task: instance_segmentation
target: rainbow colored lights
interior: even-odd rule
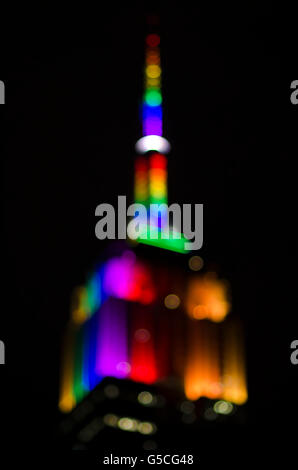
[[[150,200],[151,204],[163,204],[167,202],[167,160],[165,156],[159,153],[152,153],[150,157],[150,161],[149,166],[150,166],[149,173],[149,184]]]
[[[160,40],[159,36],[155,34],[147,35],[146,41],[147,49],[146,47],[145,70],[145,88],[143,100],[143,136],[162,136],[162,109],[161,78],[160,55],[160,50],[159,48]],[[160,148],[154,148],[149,150],[165,151]],[[148,138],[146,142],[150,140]]]
[[[172,227],[168,227],[166,215],[168,214],[163,214],[163,205],[168,203],[167,184],[167,159],[165,155],[170,152],[170,144],[162,135],[162,105],[161,82],[160,49],[159,51],[160,37],[155,34],[147,35],[146,41],[145,90],[143,98],[142,114],[143,130],[143,137],[138,140],[136,144],[136,151],[140,154],[146,155],[137,157],[135,167],[135,203],[141,203],[147,207],[147,218],[140,228],[140,234],[137,240],[141,243],[180,253],[186,253],[185,246],[187,242],[186,238]],[[152,210],[149,206],[154,204],[158,205],[160,208],[155,215]],[[164,225],[170,233],[170,237],[165,237]],[[160,216],[163,221],[161,223]]]
[[[178,376],[184,385],[185,395],[190,400],[196,400],[203,396],[212,399],[221,399],[237,404],[243,404],[247,399],[247,392],[242,337],[239,325],[231,320],[219,324],[218,307],[217,302],[222,302],[228,308],[226,284],[208,274],[202,275],[194,274],[186,282],[184,273],[161,270],[151,268],[136,258],[132,251],[124,251],[121,256],[114,256],[102,264],[87,281],[86,285],[75,290],[72,315],[65,342],[60,399],[59,404],[61,411],[68,412],[91,390],[105,377],[128,378],[134,381],[151,384],[163,378],[174,375]],[[205,305],[204,315],[189,315],[197,306],[197,301],[201,305]],[[174,285],[179,289],[176,295]],[[181,337],[181,331],[186,332]]]
[[[157,150],[168,151],[170,150],[169,143],[164,141],[163,139],[152,139],[153,136],[162,136],[162,112],[161,101],[159,105],[152,105],[152,94],[149,94],[150,103],[144,103],[143,106],[142,118],[143,120],[143,133],[146,138],[143,138],[139,140],[136,146],[137,151],[143,153],[149,150]],[[158,147],[152,149],[151,146]],[[147,136],[151,136],[150,140]]]
[[[138,302],[145,304],[151,303],[155,297],[155,293],[152,280],[148,271],[145,266],[136,261],[136,258],[133,252],[127,251],[120,257],[113,258],[106,263],[103,269],[103,288],[107,295],[126,300]]]
[[[111,296],[125,300],[136,301],[144,304],[148,304],[154,300],[155,294],[149,272],[144,265],[136,261],[134,253],[130,251],[126,251],[119,257],[114,257],[101,265],[92,275],[85,286],[80,286],[74,290],[72,304],[72,321],[76,324],[82,324],[96,312],[106,298]]]
[[[247,390],[243,343],[240,325],[229,314],[231,307],[227,283],[210,273],[201,274],[204,264],[200,256],[192,256],[185,265],[189,272],[164,265],[157,266],[140,260],[133,251],[124,248],[120,255],[111,256],[96,267],[85,283],[74,290],[71,305],[71,314],[64,345],[59,405],[61,412],[70,412],[105,376],[151,384],[174,376],[188,400],[196,400],[203,396],[218,401],[215,405],[218,413],[227,414],[233,403],[239,405],[247,401]],[[167,154],[170,150],[170,144],[163,136],[161,80],[160,39],[156,33],[146,36],[145,85],[142,106],[143,137],[136,144],[135,178],[134,201],[145,206],[144,217],[141,221],[137,241],[145,244],[185,254],[185,243],[189,240],[170,226],[170,237],[162,237],[169,228],[165,223],[165,214],[162,209],[168,202],[167,177]],[[105,415],[106,424],[128,430],[130,426],[140,427],[140,433],[151,434],[153,429],[151,423],[137,423],[129,418],[120,418],[115,415]],[[155,213],[150,213],[152,203],[162,208]],[[145,424],[149,430],[145,432]]]
[[[103,377],[110,376],[118,378],[124,378],[137,373],[141,381],[142,375],[136,360],[128,360],[127,309],[127,301],[137,303],[141,306],[150,304],[155,300],[156,292],[150,271],[144,264],[137,261],[133,252],[126,251],[120,256],[111,258],[100,266],[89,279],[86,285],[75,289],[72,304],[72,317],[68,328],[68,332],[64,347],[64,355],[59,406],[62,411],[69,411],[93,388],[98,384]],[[141,349],[148,352],[152,340]],[[155,379],[151,372],[151,381]],[[136,347],[133,351],[140,351]],[[130,362],[133,367],[132,372]]]

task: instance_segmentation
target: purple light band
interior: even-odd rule
[[[118,378],[124,378],[129,374],[130,368],[128,361],[127,334],[126,307],[124,301],[111,298],[104,302],[101,308],[100,313],[97,346],[96,373],[101,376],[110,376]]]

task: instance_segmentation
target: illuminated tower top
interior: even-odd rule
[[[142,108],[142,121],[143,137],[137,142],[136,147],[137,152],[142,154],[151,151],[155,151],[166,154],[170,151],[170,145],[168,141],[162,137],[163,133],[162,93],[161,92],[161,81],[162,73],[160,55],[160,36],[156,34],[149,34],[146,38],[145,71],[145,75],[144,92]]]
[[[142,102],[142,129],[143,137],[136,142],[136,150],[138,154],[135,164],[135,202],[146,206],[147,211],[141,226],[140,233],[137,239],[140,243],[178,252],[185,253],[185,239],[182,234],[169,224],[167,208],[168,199],[167,182],[167,155],[171,148],[167,139],[163,137],[163,117],[161,83],[162,77],[160,50],[160,36],[155,33],[151,33],[146,36],[145,45],[144,90]],[[165,228],[170,231],[170,238],[165,237]],[[154,209],[152,205],[159,206]]]

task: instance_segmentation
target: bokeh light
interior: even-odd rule
[[[138,398],[139,403],[146,406],[151,405],[153,402],[153,397],[151,393],[147,391],[144,391],[139,393]]]
[[[150,90],[146,92],[145,97],[145,102],[150,106],[158,106],[160,105],[162,101],[162,97],[160,92],[157,90]]]
[[[177,295],[173,294],[170,294],[166,296],[164,302],[165,306],[169,309],[175,309],[179,307],[180,303],[180,299]]]
[[[204,264],[204,263],[203,259],[199,256],[192,256],[189,260],[188,262],[190,269],[194,271],[198,271],[202,269]]]
[[[233,411],[233,407],[232,403],[226,401],[220,400],[215,403],[213,407],[214,411],[218,414],[228,415],[229,414]]]
[[[155,47],[159,45],[160,43],[160,39],[159,35],[155,34],[148,34],[146,38],[146,44],[150,47]]]
[[[146,76],[149,78],[156,78],[160,77],[161,73],[161,67],[158,65],[148,65],[145,70]]]

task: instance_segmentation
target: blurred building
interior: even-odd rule
[[[228,419],[240,421],[244,418],[240,408],[247,400],[245,363],[240,320],[231,311],[231,295],[229,283],[208,269],[199,255],[185,251],[184,238],[162,239],[162,211],[153,226],[146,218],[142,230],[154,229],[158,237],[152,238],[111,242],[109,249],[102,256],[83,285],[74,290],[70,318],[65,338],[59,406],[61,412],[66,414],[61,423],[61,435],[65,447],[90,449],[108,444],[109,449],[123,447],[133,439],[139,449],[152,450],[168,445],[166,438],[173,428],[189,429],[201,422],[210,427]],[[170,144],[163,136],[160,47],[160,39],[155,24],[150,24],[151,30],[146,39],[145,67],[144,71],[145,83],[142,110],[143,137],[136,144],[137,155],[135,163],[135,202],[144,205],[149,212],[150,204],[167,204],[167,154],[170,150]]]

